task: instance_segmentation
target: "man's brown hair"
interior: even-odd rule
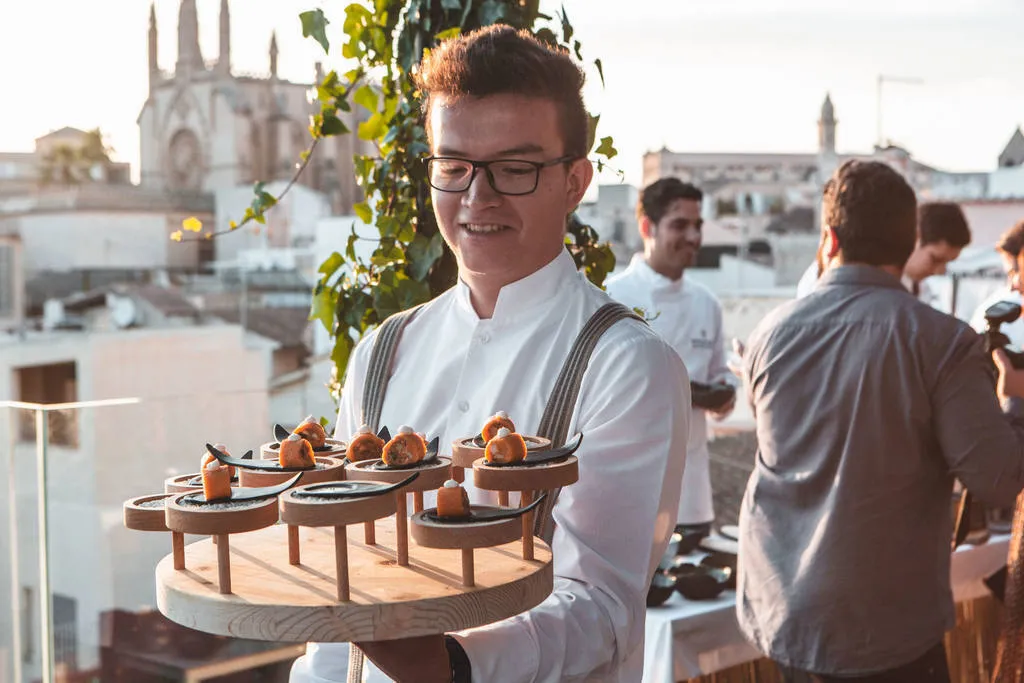
[[[1012,256],[1018,256],[1024,249],[1024,220],[1021,220],[1002,234],[996,246],[1000,250]]]
[[[835,231],[846,262],[878,266],[893,265],[902,269],[914,249],[917,236],[917,203],[914,191],[898,172],[886,164],[874,161],[849,160],[838,168],[825,186],[822,211],[825,223]]]
[[[971,233],[965,216],[960,206],[953,202],[929,202],[918,205],[918,233],[921,244],[925,245],[944,241],[952,247],[961,249],[967,246],[971,240]]]
[[[423,107],[428,123],[432,96],[439,95],[454,97],[483,97],[499,94],[513,94],[549,100],[557,104],[565,155],[584,157],[588,151],[588,118],[581,92],[585,79],[583,72],[567,52],[553,48],[538,40],[526,31],[517,31],[510,26],[492,25],[443,42],[426,56],[416,77],[416,83],[424,97]]]

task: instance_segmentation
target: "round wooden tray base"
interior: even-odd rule
[[[474,485],[480,489],[500,491],[533,491],[553,489],[574,484],[578,479],[578,459],[571,455],[565,461],[527,466],[513,466],[495,467],[489,464],[482,458],[472,463]]]
[[[314,469],[303,471],[303,476],[299,481],[299,485],[345,480],[345,470],[343,462],[334,458],[317,455],[316,460],[319,465],[323,465],[323,469]],[[238,468],[240,485],[244,487],[259,487],[272,486],[282,483],[295,476],[296,471],[282,472],[276,472]]]
[[[421,492],[440,488],[450,477],[451,460],[446,457],[439,457],[438,462],[428,465],[413,468],[392,470],[374,469],[373,464],[380,461],[365,460],[346,464],[346,476],[348,480],[374,481],[394,484],[402,481],[410,476],[414,472],[419,472],[419,477],[403,489],[407,493]]]
[[[328,528],[301,528],[300,538],[304,552],[302,565],[290,566],[286,552],[287,528],[284,524],[233,537],[230,550],[234,594],[224,596],[217,591],[217,547],[206,539],[186,546],[187,571],[174,571],[172,556],[163,558],[156,570],[158,608],[169,619],[194,629],[225,636],[287,642],[340,642],[385,640],[442,633],[489,624],[515,615],[538,605],[553,589],[553,576],[550,549],[538,539],[535,562],[521,560],[513,543],[474,551],[480,568],[475,589],[461,586],[461,554],[446,550],[414,547],[409,567],[400,567],[394,561],[395,544],[394,525],[381,522],[376,529],[378,545],[368,546],[350,538],[347,547],[351,589],[351,601],[339,603],[336,598],[334,533]]]
[[[169,493],[153,494],[133,498],[125,502],[123,506],[123,523],[126,528],[138,531],[148,531],[167,532],[165,506],[144,506],[143,503],[166,499],[175,494]]]

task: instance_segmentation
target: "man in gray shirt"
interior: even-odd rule
[[[744,360],[747,391],[757,422],[758,453],[741,508],[737,617],[746,636],[794,680],[839,681],[949,682],[942,637],[955,622],[950,582],[951,496],[954,477],[959,479],[979,498],[997,505],[1010,506],[1024,485],[1024,431],[1002,414],[980,336],[963,323],[916,300],[900,283],[900,274],[915,244],[916,201],[913,190],[897,172],[882,163],[851,161],[842,165],[825,187],[823,206],[823,234],[818,256],[825,272],[811,295],[776,309],[752,333]],[[1007,392],[1022,392],[1024,371],[1002,370]]]

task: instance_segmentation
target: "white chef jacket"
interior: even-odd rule
[[[474,683],[584,681],[636,683],[642,676],[646,592],[673,526],[685,456],[689,395],[687,370],[663,340],[642,323],[630,320],[617,322],[599,341],[584,377],[568,435],[585,434],[579,454],[579,482],[563,489],[554,510],[554,591],[540,606],[513,618],[457,634],[471,661]],[[471,305],[467,286],[461,282],[420,310],[403,332],[380,421],[394,432],[402,423],[439,440],[443,448],[457,438],[473,435],[498,410],[506,411],[522,433],[536,433],[548,397],[571,346],[590,316],[610,298],[579,274],[566,251],[534,274],[502,288],[491,319],[479,319]],[[348,661],[347,644],[312,644],[292,668],[292,683],[344,682]],[[369,334],[353,353],[340,406],[336,436],[347,439],[362,423],[360,403],[374,336]],[[467,489],[475,502],[484,499],[467,478]]]
[[[685,364],[690,380],[706,383],[725,381],[736,385],[738,381],[726,365],[721,306],[717,298],[707,287],[686,277],[673,281],[653,270],[641,254],[635,254],[627,269],[606,281],[606,289],[613,298],[631,307],[643,309],[652,327],[679,355]],[[678,524],[701,524],[715,520],[709,468],[708,437],[705,410],[693,407],[691,412],[686,462],[677,517]]]

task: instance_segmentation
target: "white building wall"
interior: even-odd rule
[[[170,551],[170,536],[129,531],[122,527],[122,501],[143,494],[161,492],[165,477],[197,470],[205,441],[222,441],[239,454],[270,437],[265,352],[245,347],[237,325],[102,333],[59,333],[33,338],[28,342],[0,344],[0,395],[13,395],[14,368],[75,360],[79,400],[127,397],[140,397],[140,404],[89,410],[79,416],[79,448],[53,447],[50,452],[49,480],[52,590],[78,601],[79,666],[95,666],[99,658],[99,613],[114,608],[133,610],[155,605],[153,571],[158,561]],[[33,444],[19,444],[16,451],[21,584],[38,596],[35,453]],[[6,553],[0,564],[0,585],[5,594],[0,604],[8,603],[10,573]],[[5,612],[0,619],[0,643],[11,642],[11,621]],[[38,676],[38,636],[34,633],[36,658],[27,673]],[[3,529],[8,529],[7,506],[0,511]],[[38,607],[32,603],[33,625],[38,628]]]

